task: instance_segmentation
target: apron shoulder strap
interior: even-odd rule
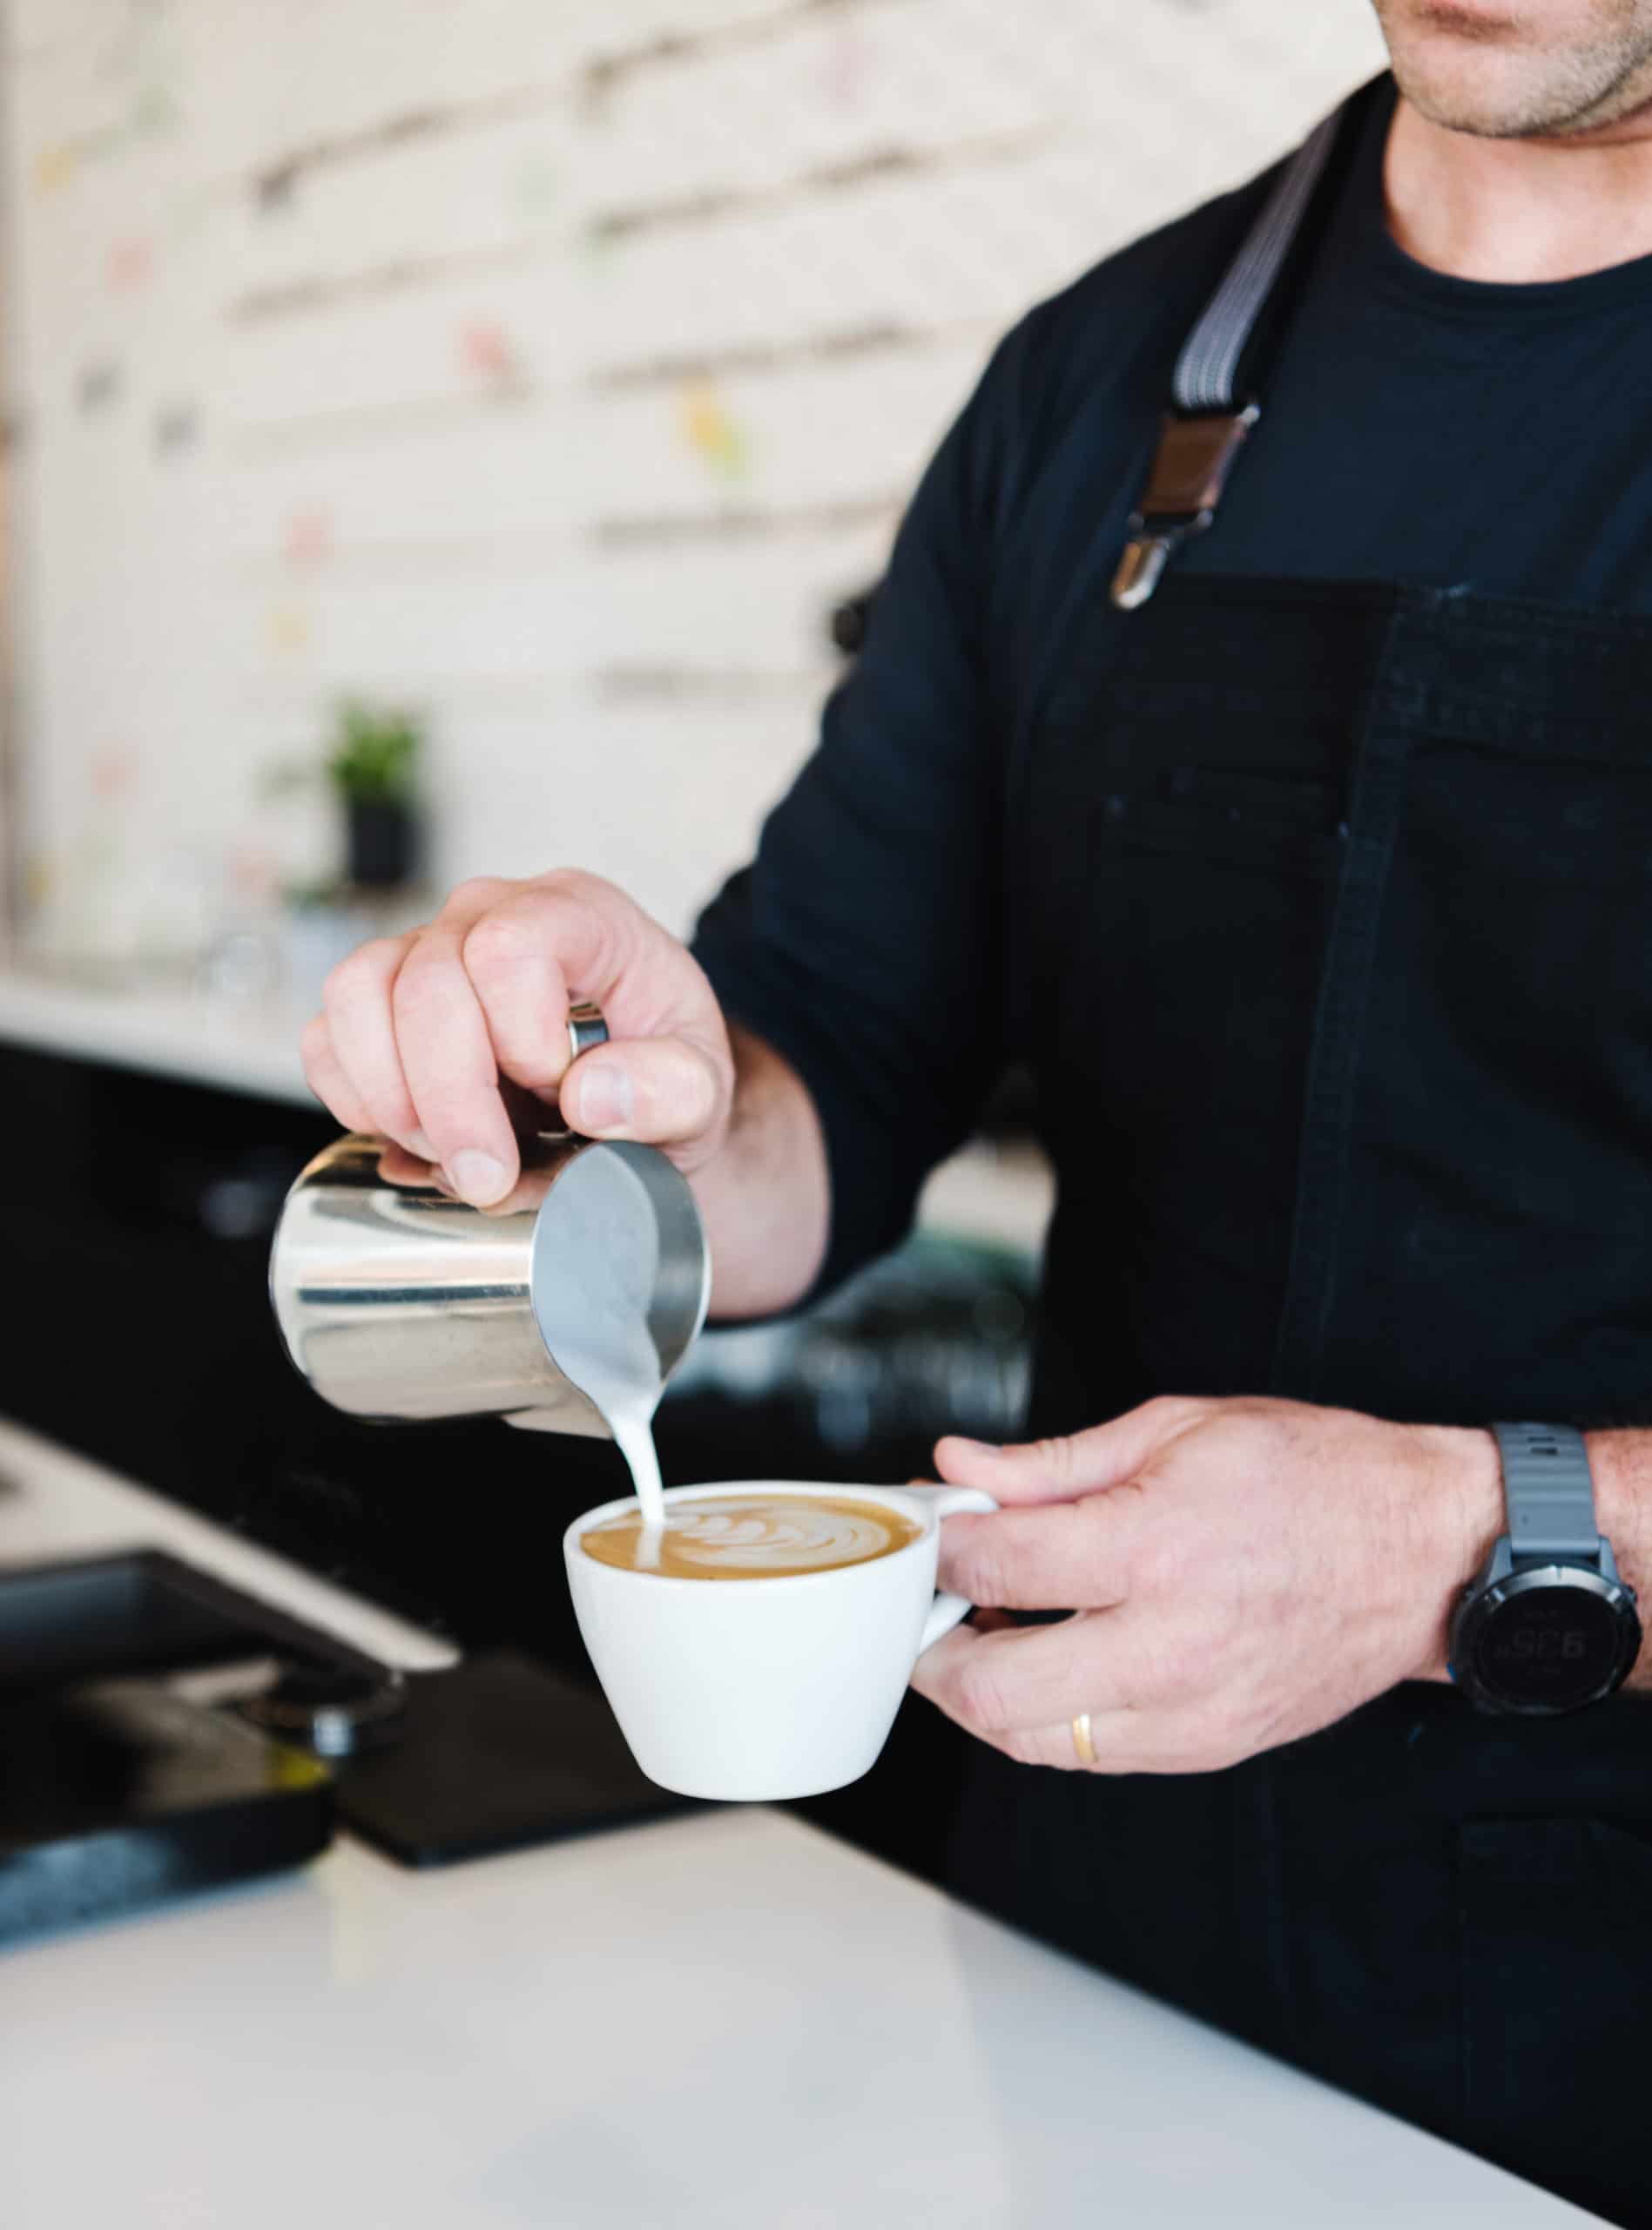
[[[1220,283],[1183,344],[1174,368],[1170,408],[1163,416],[1152,465],[1129,524],[1129,537],[1111,585],[1111,601],[1123,610],[1135,609],[1150,598],[1175,548],[1210,524],[1232,463],[1261,409],[1253,392],[1263,350],[1277,337],[1293,285],[1337,196],[1365,105],[1384,80],[1381,77],[1359,90],[1319,124],[1286,164]]]

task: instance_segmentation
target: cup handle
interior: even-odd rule
[[[919,1646],[920,1656],[954,1628],[975,1607],[963,1596],[941,1591],[936,1594],[922,1631]],[[961,1512],[995,1513],[1001,1505],[984,1490],[951,1487],[919,1488],[930,1500],[938,1519]]]

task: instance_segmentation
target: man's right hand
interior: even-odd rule
[[[309,1024],[302,1041],[306,1074],[314,1091],[347,1129],[385,1134],[418,1159],[441,1167],[455,1193],[479,1207],[495,1206],[511,1193],[520,1170],[518,1143],[501,1078],[545,1102],[560,1102],[563,1121],[588,1136],[654,1142],[687,1172],[716,1157],[728,1136],[735,1071],[727,1027],[709,982],[685,947],[611,883],[578,871],[563,870],[525,880],[483,879],[460,885],[431,922],[398,937],[373,940],[348,956],[326,979],[323,1012]],[[601,1006],[614,1042],[591,1050],[570,1068],[567,1012],[580,999]]]

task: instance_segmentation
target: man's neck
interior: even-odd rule
[[[1396,241],[1414,260],[1451,275],[1482,281],[1527,283],[1572,278],[1652,253],[1652,114],[1644,110],[1596,135],[1547,139],[1496,139],[1475,137],[1433,125],[1402,98],[1398,105],[1386,152],[1385,178],[1389,227]]]

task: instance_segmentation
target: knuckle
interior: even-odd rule
[[[707,1130],[710,1112],[698,1083],[687,1076],[672,1073],[669,1078],[637,1076],[637,1094],[632,1125],[656,1139],[685,1144],[698,1139]]]
[[[446,1004],[442,964],[422,958],[415,951],[403,965],[396,976],[392,993],[393,1010],[398,1024],[418,1024],[439,1015]]]
[[[1246,1687],[1246,1665],[1239,1647],[1243,1623],[1234,1605],[1215,1601],[1200,1603],[1195,1616],[1183,1600],[1179,1615],[1166,1620],[1154,1657],[1153,1686],[1159,1699],[1173,1695],[1197,1710],[1204,1725],[1231,1717]]]
[[[353,1004],[382,990],[401,956],[401,944],[396,939],[378,938],[365,943],[337,963],[328,974],[323,984],[324,1004],[330,1009]]]
[[[587,870],[574,867],[560,867],[547,871],[533,880],[533,888],[548,895],[577,901],[587,904],[621,895],[616,886]]]
[[[1026,1766],[1051,1765],[1064,1767],[1068,1761],[1059,1757],[1050,1757],[1037,1731],[1015,1730],[1004,1734],[997,1745],[1012,1761]],[[1075,1752],[1071,1764],[1075,1767],[1078,1762]]]
[[[671,1067],[669,1081],[670,1112],[681,1121],[699,1125],[708,1121],[718,1109],[718,1084],[711,1064],[691,1047],[684,1046]]]
[[[537,877],[521,888],[517,902],[520,910],[542,924],[541,932],[595,916],[600,920],[606,917],[600,894],[605,887],[596,878],[577,870],[558,869]]]
[[[981,1645],[960,1669],[954,1681],[954,1698],[959,1715],[970,1728],[986,1732],[1001,1732],[1008,1726],[1008,1715],[999,1672],[993,1664],[983,1660],[987,1645]]]
[[[497,877],[481,876],[466,879],[449,893],[443,908],[444,912],[468,912],[495,904],[511,886],[506,879]]]
[[[464,938],[461,952],[466,970],[475,979],[514,975],[543,957],[546,943],[543,926],[520,911],[503,907],[487,914],[474,924]]]
[[[1142,1538],[1136,1545],[1130,1565],[1130,1591],[1133,1596],[1176,1601],[1190,1578],[1187,1551],[1177,1533],[1168,1527],[1144,1529]]]
[[[550,953],[564,965],[576,951],[599,973],[611,973],[618,942],[614,906],[610,902],[621,895],[597,878],[578,871],[559,870],[521,888],[508,909],[518,933],[535,953]]]
[[[1256,1445],[1256,1461],[1271,1460],[1289,1450],[1301,1438],[1305,1427],[1305,1414],[1298,1405],[1282,1403],[1266,1397],[1234,1397],[1224,1405],[1227,1420],[1242,1429]]]
[[[1001,1544],[983,1531],[975,1532],[959,1554],[954,1579],[959,1591],[981,1607],[1015,1607],[1010,1564]]]
[[[1076,1444],[1072,1438],[1066,1436],[1047,1436],[1037,1441],[1034,1445],[1035,1458],[1038,1465],[1059,1485],[1066,1485],[1073,1479],[1076,1467]]]

